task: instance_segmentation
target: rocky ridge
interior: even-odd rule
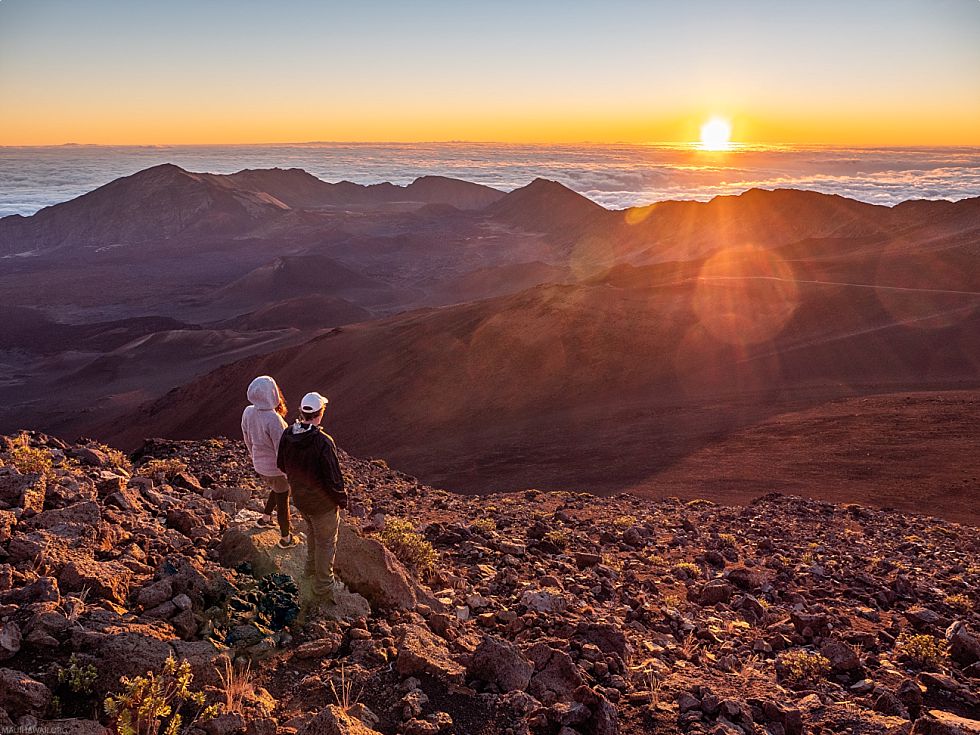
[[[930,518],[769,494],[744,507],[571,492],[523,492],[470,498],[431,488],[374,460],[341,456],[354,498],[339,545],[338,570],[346,584],[331,607],[308,604],[300,571],[304,550],[275,548],[275,532],[254,525],[263,499],[240,442],[223,439],[194,442],[148,441],[132,460],[94,441],[71,444],[35,432],[0,439],[0,727],[58,723],[66,732],[100,733],[109,722],[101,698],[120,689],[119,678],[161,669],[169,656],[189,661],[195,681],[223,713],[196,726],[197,735],[319,735],[331,733],[602,735],[639,732],[796,735],[800,733],[965,733],[980,729],[980,614],[980,544],[975,529]],[[240,695],[231,698],[221,662],[250,664]],[[378,541],[406,523],[412,527],[397,555]],[[93,665],[91,682],[64,676]]]

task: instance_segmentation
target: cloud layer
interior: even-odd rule
[[[0,216],[15,214],[30,215],[42,207],[71,199],[112,180],[156,164],[171,162],[193,171],[228,173],[244,168],[299,167],[327,181],[349,180],[361,183],[391,182],[405,184],[424,174],[453,176],[506,189],[520,187],[536,177],[555,179],[611,209],[673,199],[707,200],[716,195],[736,194],[754,187],[769,188],[788,187],[814,190],[886,205],[917,198],[958,199],[980,195],[980,148],[747,148],[725,153],[707,153],[686,147],[618,145],[586,146],[524,146],[481,144],[321,144],[280,146],[203,146],[123,147],[67,146],[39,148],[0,148]]]

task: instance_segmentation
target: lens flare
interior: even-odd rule
[[[693,308],[701,324],[717,339],[735,345],[749,345],[771,340],[782,330],[799,305],[799,291],[792,268],[781,257],[757,246],[722,250],[708,259],[702,267],[693,298]]]

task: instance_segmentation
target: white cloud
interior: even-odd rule
[[[980,148],[835,149],[811,147],[792,150],[748,150],[720,155],[703,154],[690,149],[623,145],[586,147],[446,144],[398,145],[339,144],[331,145],[179,147],[124,147],[67,146],[47,148],[0,148],[0,216],[14,213],[29,214],[44,206],[73,198],[113,179],[159,163],[171,162],[196,171],[232,172],[247,167],[300,167],[330,182],[345,179],[367,184],[387,180],[404,185],[422,174],[442,174],[512,190],[539,176],[557,180],[610,208],[619,208],[669,199],[707,199],[720,194],[735,194],[750,188],[794,187],[832,193],[880,204],[892,204],[911,198],[961,198],[980,195]]]

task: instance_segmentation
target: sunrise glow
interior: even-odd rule
[[[726,119],[715,117],[708,121],[701,127],[700,134],[700,146],[703,150],[712,151],[722,151],[731,149],[731,125]]]

